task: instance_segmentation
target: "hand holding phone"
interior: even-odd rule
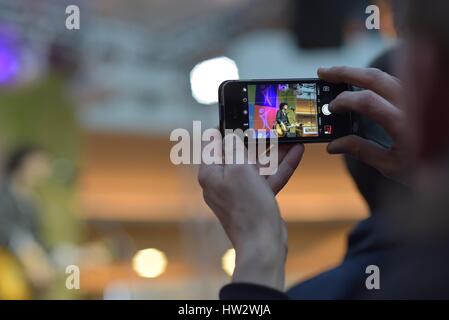
[[[332,141],[328,146],[328,152],[332,154],[347,154],[375,168],[384,175],[407,184],[409,169],[412,164],[411,158],[412,147],[409,142],[415,139],[405,136],[413,134],[414,130],[407,130],[407,118],[404,110],[398,107],[400,98],[402,94],[402,85],[398,79],[378,69],[368,68],[334,67],[332,68],[322,68],[318,70],[318,75],[327,81],[338,83],[345,82],[364,89],[360,91],[348,92],[339,96],[331,103],[331,112],[352,112],[366,116],[382,126],[391,138],[392,142],[389,146],[382,145],[369,137],[352,134]]]

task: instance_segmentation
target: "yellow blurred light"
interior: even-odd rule
[[[222,267],[225,272],[230,276],[233,274],[235,266],[235,260],[236,256],[235,251],[234,249],[230,249],[226,251],[222,258]]]
[[[167,258],[165,254],[161,251],[154,248],[149,248],[147,249],[139,250],[135,255],[132,260],[132,266],[134,271],[140,276],[146,278],[155,278],[161,275],[165,271],[167,264]]]

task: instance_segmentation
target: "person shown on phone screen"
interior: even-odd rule
[[[302,145],[280,146],[278,171],[274,176],[260,177],[254,165],[201,165],[198,178],[204,192],[204,198],[223,226],[236,251],[236,262],[232,283],[221,289],[221,299],[289,299],[414,298],[449,298],[449,259],[447,255],[449,239],[447,232],[449,225],[449,136],[444,132],[449,125],[449,79],[447,75],[449,71],[449,3],[439,0],[428,3],[417,0],[403,2],[406,10],[404,42],[398,50],[396,59],[399,72],[399,79],[378,69],[341,67],[318,69],[318,76],[328,82],[352,84],[364,90],[341,93],[328,107],[334,113],[352,111],[367,119],[366,131],[358,135],[351,135],[332,141],[327,148],[329,154],[344,154],[354,159],[347,163],[353,174],[367,166],[398,186],[409,186],[402,196],[389,196],[388,189],[382,191],[389,201],[382,203],[376,201],[377,194],[369,190],[371,181],[361,179],[356,183],[376,213],[358,227],[349,238],[348,251],[340,266],[294,287],[285,292],[284,287],[287,246],[287,229],[281,216],[275,197],[291,177],[301,160],[304,149]],[[372,290],[366,284],[368,266],[376,266],[381,273],[380,290]],[[386,138],[377,136],[382,131],[388,133]],[[382,129],[370,125],[370,121]]]
[[[288,116],[289,107],[287,103],[283,102],[279,104],[279,109],[276,114],[276,122],[277,126],[276,127],[278,135],[281,136],[288,135],[288,134],[290,130],[290,122]]]

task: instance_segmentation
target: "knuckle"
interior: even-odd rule
[[[385,76],[385,72],[384,72],[377,68],[369,68],[368,70],[368,74],[371,81],[380,81]]]
[[[343,91],[345,92],[340,93],[331,103],[332,106],[337,108],[340,106],[344,106],[348,104],[351,99],[353,92],[347,91]]]
[[[382,173],[385,177],[389,177],[389,178],[393,177],[395,172],[396,172],[395,167],[396,166],[390,163],[388,164],[386,164],[382,169]]]
[[[377,97],[377,96],[373,91],[369,90],[364,90],[359,96],[357,101],[359,105],[363,105],[365,106],[372,107],[376,105],[378,100]]]
[[[352,96],[353,92],[349,91],[343,91],[338,97],[339,99],[347,101],[345,100],[347,100]]]

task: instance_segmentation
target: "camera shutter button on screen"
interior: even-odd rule
[[[331,115],[331,112],[329,110],[329,106],[328,104],[324,104],[322,107],[322,113],[327,116]]]

